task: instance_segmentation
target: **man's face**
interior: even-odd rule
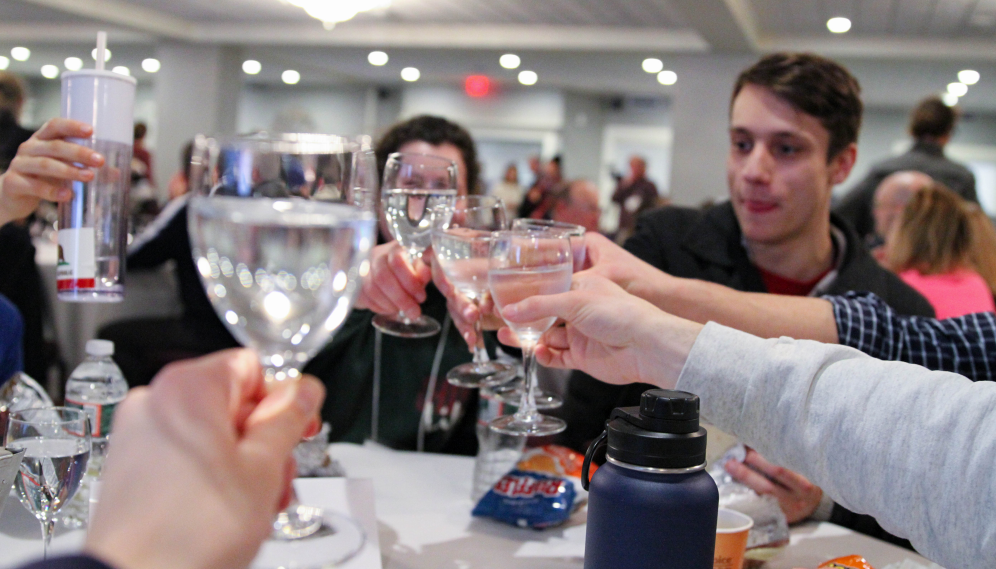
[[[601,211],[599,206],[597,189],[592,185],[585,183],[573,183],[570,189],[570,200],[559,200],[552,213],[553,220],[582,226],[589,231],[598,231]]]
[[[763,86],[746,85],[733,101],[730,120],[730,147],[727,164],[728,183],[731,201],[745,238],[750,241],[768,244],[780,244],[808,234],[828,222],[832,187],[846,179],[856,155],[855,145],[851,145],[827,162],[829,133],[816,118],[795,108]]]

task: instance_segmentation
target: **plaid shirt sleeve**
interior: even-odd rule
[[[954,372],[974,380],[996,380],[996,313],[979,313],[941,320],[922,317],[897,315],[887,304],[874,294],[850,292],[842,296],[824,296],[833,306],[840,344],[855,348],[878,359],[911,363],[933,370]]]

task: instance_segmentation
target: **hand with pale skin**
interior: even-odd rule
[[[247,567],[271,531],[273,518],[288,502],[295,469],[292,450],[302,437],[316,434],[325,391],[323,385],[310,375],[267,392],[258,359],[250,350],[236,349],[174,364],[162,370],[149,387],[134,388],[115,413],[113,445],[104,468],[99,499],[85,543],[85,552],[119,569],[237,569]]]
[[[823,495],[822,489],[814,485],[807,479],[798,473],[775,465],[769,462],[753,449],[748,449],[743,464],[732,459],[726,463],[726,470],[735,480],[751,488],[760,495],[771,495],[775,497],[790,524],[803,520],[810,516],[818,507]]]
[[[431,250],[427,250],[423,256],[423,260],[410,263],[407,254],[396,240],[375,247],[370,256],[370,272],[364,279],[359,297],[356,304],[357,308],[368,309],[378,314],[396,315],[402,310],[408,318],[415,319],[422,315],[420,306],[426,299],[425,288],[432,278],[432,273],[427,260],[431,264]]]
[[[41,199],[55,202],[68,201],[73,195],[70,185],[73,181],[90,182],[96,174],[91,169],[104,165],[104,157],[91,149],[64,140],[68,138],[88,139],[92,134],[92,126],[75,120],[57,118],[48,121],[42,127],[20,146],[8,169],[0,178],[0,225],[29,216],[36,209]]]
[[[536,350],[537,362],[548,367],[581,370],[605,382],[615,384],[646,383],[665,388],[673,388],[702,326],[667,314],[646,301],[629,294],[613,282],[589,270],[574,274],[571,291],[559,294],[534,296],[503,308],[502,317],[513,322],[529,322],[553,316],[564,321],[565,325],[552,328],[543,335]],[[499,341],[516,346],[515,336],[507,327],[499,330]]]
[[[473,353],[473,346],[483,342],[483,338],[478,337],[475,327],[476,320],[484,315],[481,324],[482,330],[496,330],[504,324],[500,317],[496,314],[490,294],[485,294],[479,306],[474,303],[455,289],[445,275],[438,263],[432,263],[432,275],[433,281],[437,288],[447,299],[447,307],[452,320],[463,338],[467,342],[468,350]]]

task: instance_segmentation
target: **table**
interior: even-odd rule
[[[443,567],[465,569],[582,569],[586,512],[580,510],[562,527],[539,531],[518,528],[470,516],[473,458],[397,451],[369,444],[331,444],[331,453],[344,467],[350,479],[299,479],[296,484],[303,503],[311,503],[345,488],[344,504],[368,529],[370,548],[379,549],[380,559],[366,551],[342,567],[350,569],[411,569]],[[915,553],[829,523],[809,523],[793,527],[790,546],[765,565],[769,569],[813,568],[832,557],[860,553],[877,569],[907,560],[929,568],[930,563]],[[9,502],[0,520],[0,569],[12,568],[40,552],[40,532],[37,522],[15,501]],[[81,546],[83,531],[57,532],[52,545],[54,552],[74,551]],[[369,487],[375,497],[370,505]]]

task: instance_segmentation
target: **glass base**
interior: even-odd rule
[[[305,538],[312,535],[322,528],[323,522],[322,512],[320,508],[298,504],[290,504],[288,508],[278,513],[273,523],[273,531],[270,539],[281,540],[292,540]]]
[[[280,540],[272,539],[265,541],[251,566],[254,569],[270,569],[294,567],[305,568],[334,567],[356,556],[362,549],[366,541],[365,534],[357,522],[342,514],[326,509],[321,511],[321,525],[318,531],[306,538],[293,540]]]
[[[422,338],[434,336],[440,332],[441,328],[440,324],[433,318],[423,315],[417,319],[399,319],[394,316],[378,315],[373,318],[372,324],[383,333],[388,335],[406,338]]]
[[[557,418],[539,414],[534,414],[534,420],[528,421],[519,420],[515,414],[497,418],[489,424],[490,429],[503,434],[523,436],[545,436],[557,434],[565,430],[567,425],[563,420]]]
[[[446,378],[449,383],[456,386],[466,388],[478,388],[482,386],[490,387],[506,383],[514,379],[517,372],[516,366],[493,361],[476,364],[472,362],[460,365],[450,370],[447,374]]]
[[[521,402],[523,385],[520,377],[518,380],[506,383],[492,388],[495,395],[498,399],[504,403],[518,406]],[[546,410],[555,409],[563,406],[563,400],[560,396],[546,392],[537,388],[534,392],[536,408],[540,410]]]

